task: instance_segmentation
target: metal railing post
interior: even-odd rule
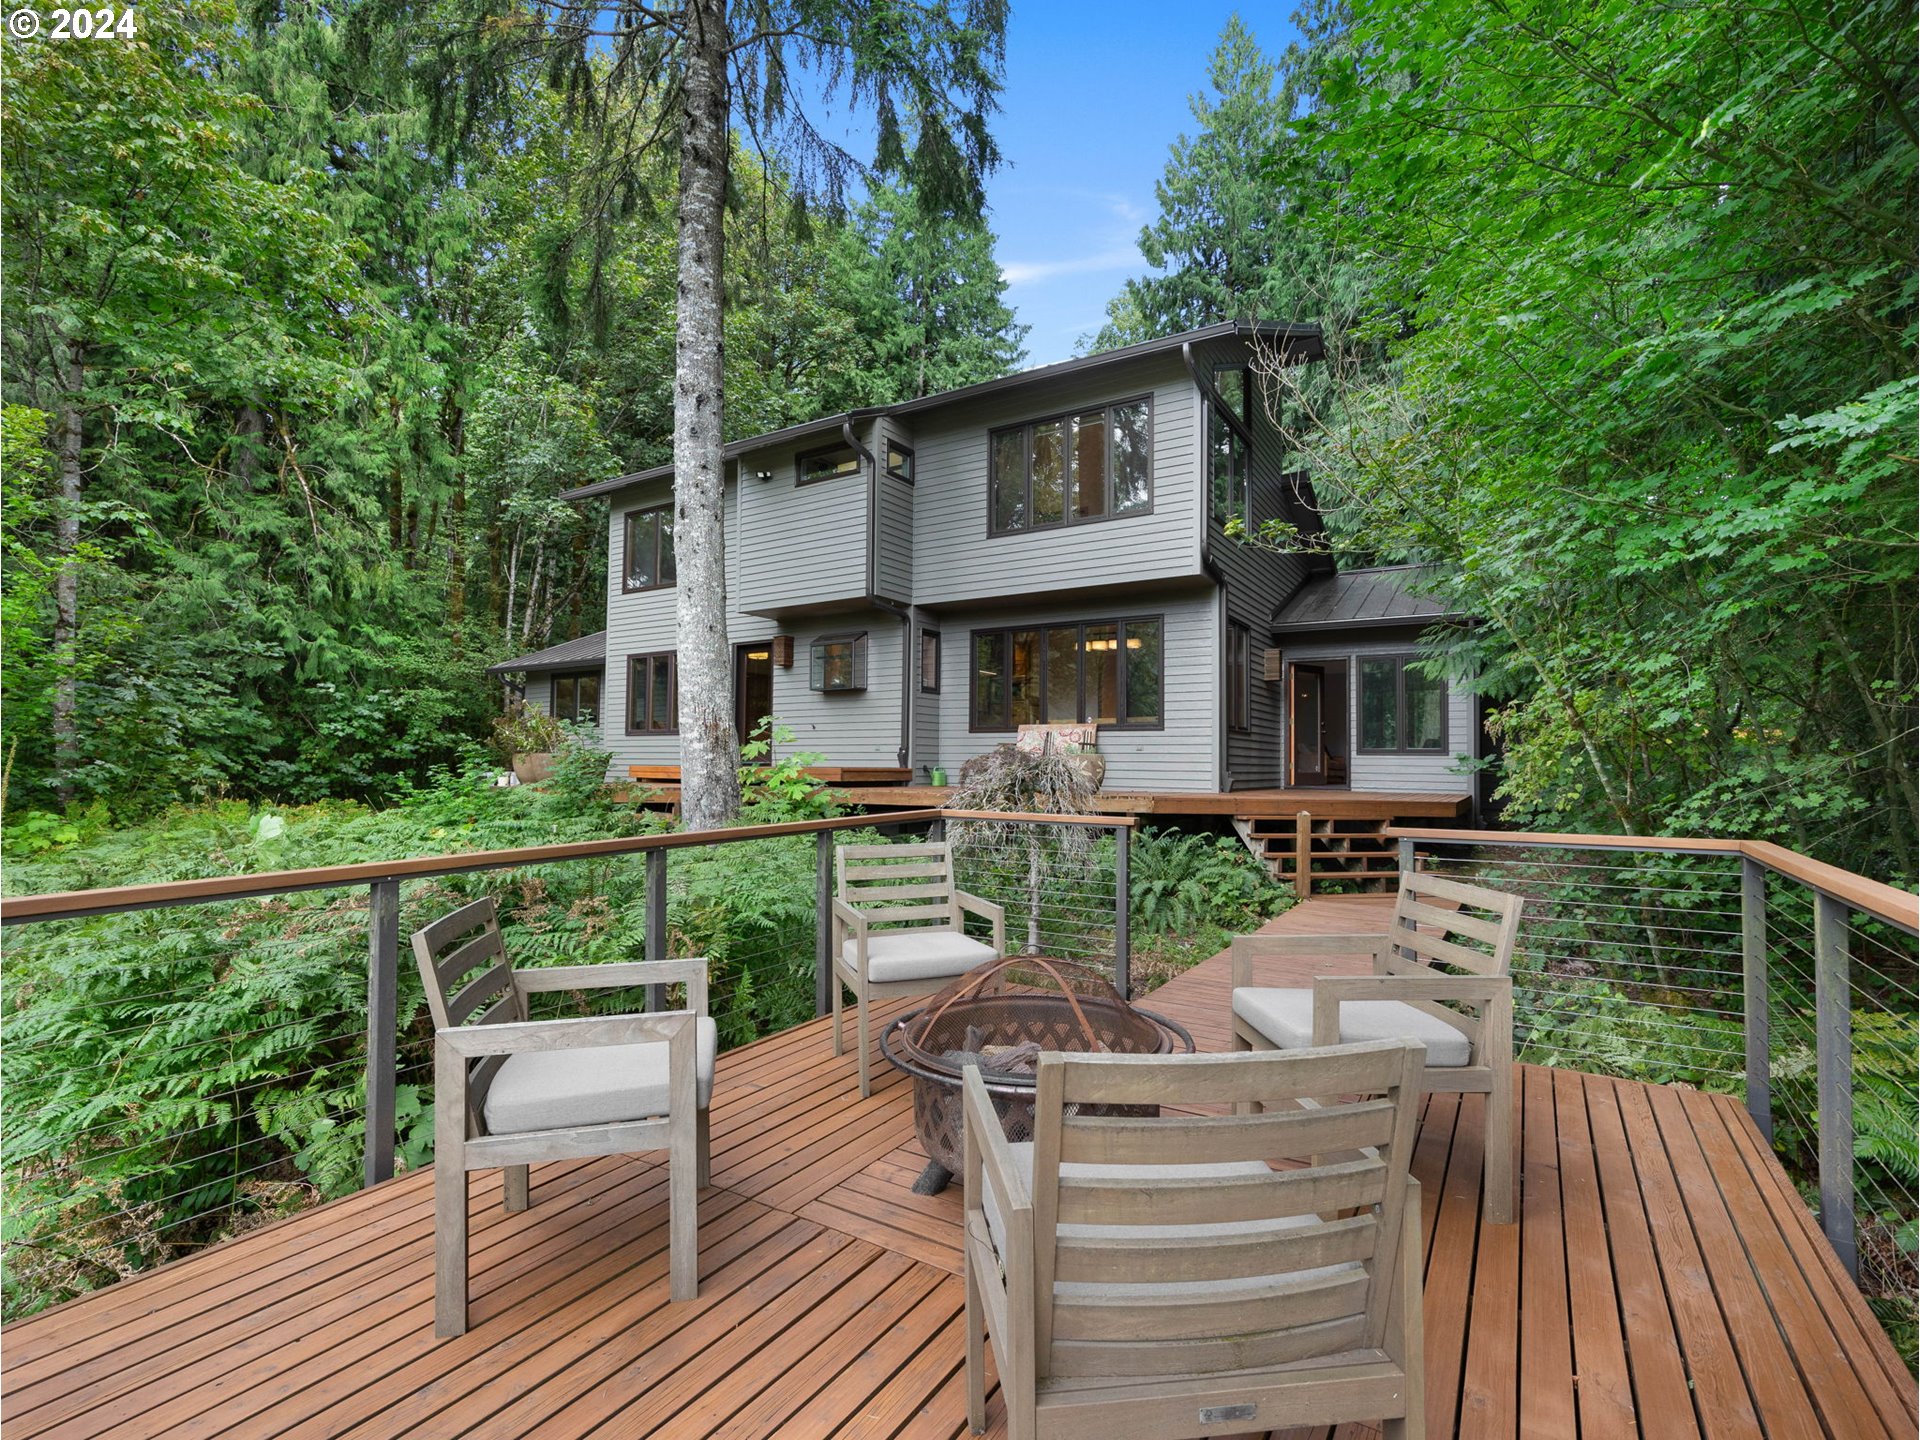
[[[1311,890],[1311,813],[1303,809],[1296,815],[1295,842],[1295,888],[1297,898],[1304,900],[1309,897]]]
[[[646,908],[645,935],[645,958],[650,961],[667,959],[667,850],[659,849],[645,852]],[[666,1010],[666,985],[652,984],[647,987],[647,1007],[649,1011],[658,1012]]]
[[[1401,873],[1410,873],[1416,868],[1415,841],[1409,837],[1404,837],[1398,840],[1398,867]]]
[[[396,1133],[395,1099],[398,1039],[397,993],[398,983],[399,881],[389,880],[369,884],[369,938],[367,984],[367,1024],[363,1183],[369,1186],[391,1178],[395,1169]]]
[[[1818,1096],[1818,1173],[1821,1225],[1849,1274],[1858,1277],[1854,1205],[1850,961],[1846,904],[1823,893],[1815,892],[1816,1057]]]
[[[831,953],[832,913],[833,832],[823,830],[816,834],[816,926],[815,991],[816,1017],[830,1012],[832,1002],[831,985],[835,983]]]
[[[1130,999],[1130,826],[1116,824],[1115,829],[1115,986],[1123,999]]]
[[[1770,1091],[1770,994],[1768,978],[1766,872],[1756,860],[1742,856],[1741,867],[1742,901],[1742,967],[1744,1002],[1744,1034],[1747,1108],[1763,1136],[1771,1143],[1773,1131]]]

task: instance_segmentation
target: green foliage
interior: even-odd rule
[[[1133,933],[1144,938],[1180,938],[1198,934],[1247,933],[1287,907],[1288,895],[1235,837],[1143,828],[1133,836],[1129,857]]]
[[[793,743],[795,734],[773,717],[763,717],[741,748],[742,764],[739,775],[742,799],[741,818],[744,823],[761,824],[831,818],[844,812],[844,794],[824,785],[807,771],[822,764],[826,757],[816,752],[791,752],[780,756],[778,748]]]
[[[546,713],[532,709],[522,703],[514,703],[494,721],[492,729],[494,745],[503,756],[551,752],[558,749],[564,736],[561,722]]]

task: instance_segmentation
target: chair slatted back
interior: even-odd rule
[[[866,915],[872,924],[887,926],[913,924],[956,929],[961,927],[961,914],[956,900],[951,849],[945,841],[908,844],[839,846],[836,850],[837,893],[842,902]]]
[[[1479,975],[1508,975],[1523,904],[1519,896],[1418,871],[1400,874],[1400,892],[1389,931],[1385,973],[1421,975],[1448,968]],[[1483,1018],[1478,1012],[1427,1000],[1405,1001],[1464,1033],[1479,1054]]]
[[[489,896],[465,905],[412,934],[411,941],[435,1029],[447,1029],[465,1025],[524,1021],[528,1019],[525,997],[516,985],[500,931],[495,900]],[[469,1078],[470,1127],[478,1133],[478,1119],[492,1080],[507,1058],[493,1055],[476,1063]]]
[[[1067,1377],[1184,1374],[1274,1365],[1383,1345],[1396,1275],[1424,1051],[1410,1042],[1385,1041],[1317,1050],[1192,1056],[1044,1055],[1038,1065],[1033,1182],[1035,1347],[1040,1374]],[[1263,1114],[1128,1116],[1078,1113],[1085,1106],[1236,1105],[1245,1101],[1271,1107]],[[1170,1174],[1136,1167],[1232,1165],[1242,1172]],[[1285,1108],[1304,1098],[1319,1102],[1316,1108]]]

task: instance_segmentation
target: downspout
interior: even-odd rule
[[[859,440],[850,417],[842,422],[842,433],[847,445],[861,457],[867,474],[867,513],[864,599],[870,606],[897,615],[902,622],[899,741],[897,766],[909,769],[913,737],[914,687],[911,683],[913,638],[917,623],[916,606],[903,605],[877,594],[877,542],[880,469],[876,456]]]
[[[1204,422],[1196,427],[1200,462],[1196,468],[1200,492],[1200,565],[1203,573],[1217,586],[1215,675],[1216,679],[1216,782],[1222,794],[1230,791],[1232,776],[1229,760],[1229,744],[1226,647],[1228,618],[1226,609],[1227,579],[1217,567],[1212,548],[1211,477],[1207,467],[1208,451],[1207,426]],[[1204,407],[1224,418],[1231,427],[1241,430],[1196,361],[1190,340],[1181,345],[1181,356]],[[1252,446],[1250,434],[1241,434],[1248,447],[1250,467]]]

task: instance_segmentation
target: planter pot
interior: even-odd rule
[[[548,779],[553,771],[554,756],[552,752],[529,752],[515,754],[512,759],[512,769],[517,779],[524,784],[536,783]]]

